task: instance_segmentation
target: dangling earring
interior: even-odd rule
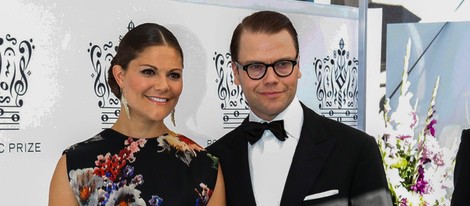
[[[125,112],[129,120],[130,119],[131,119],[129,110],[128,103],[121,90],[121,102],[124,107]]]
[[[170,115],[171,121],[176,128],[175,115],[175,108],[171,113],[171,117]]]

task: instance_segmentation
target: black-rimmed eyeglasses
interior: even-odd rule
[[[234,63],[238,66],[236,67],[240,67],[245,71],[246,71],[249,78],[253,80],[258,80],[263,78],[266,74],[269,67],[272,67],[276,75],[280,77],[286,77],[292,74],[293,70],[295,66],[298,62],[294,60],[279,60],[281,61],[277,61],[272,64],[268,64],[257,62],[244,65],[239,64],[241,63],[236,62]]]

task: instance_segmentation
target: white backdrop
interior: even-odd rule
[[[177,127],[171,128],[192,138],[205,147],[239,124],[247,112],[240,90],[231,83],[228,62],[230,58],[229,45],[232,31],[242,18],[259,9],[269,9],[284,12],[292,19],[299,33],[302,77],[300,81],[298,97],[308,106],[320,113],[354,126],[357,105],[358,9],[291,1],[226,2],[225,6],[196,2],[151,0],[133,1],[106,1],[12,0],[1,3],[0,8],[0,192],[3,205],[46,205],[50,179],[55,165],[63,150],[71,144],[87,139],[104,128],[111,126],[118,103],[103,83],[110,59],[114,54],[114,48],[130,26],[146,22],[156,22],[168,27],[179,39],[185,53],[184,87],[182,96],[176,110]],[[350,64],[343,67],[342,83],[328,79],[343,61]],[[340,95],[344,104],[334,102]]]

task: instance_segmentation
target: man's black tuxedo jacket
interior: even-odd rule
[[[302,104],[304,115],[304,120],[299,141],[295,151],[290,170],[284,188],[280,205],[285,206],[308,205],[391,205],[391,199],[388,190],[386,178],[379,149],[374,138],[361,131],[341,123],[319,115]],[[227,198],[227,206],[252,206],[256,205],[252,188],[247,152],[248,144],[242,129],[238,127],[221,138],[207,148],[207,150],[218,157],[224,176]],[[332,190],[338,190],[339,194],[317,199],[304,201],[305,196]]]
[[[461,206],[470,205],[470,129],[462,130],[461,141],[456,158],[455,168],[454,173],[454,190],[451,201],[451,206]]]

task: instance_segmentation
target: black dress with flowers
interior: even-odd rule
[[[74,145],[65,150],[68,174],[71,187],[78,201],[82,205],[164,205],[175,206],[206,205],[212,193],[217,177],[218,160],[205,151],[202,147],[183,135],[175,134],[166,134],[159,137],[142,139],[128,137],[111,129],[105,129],[94,137]]]

